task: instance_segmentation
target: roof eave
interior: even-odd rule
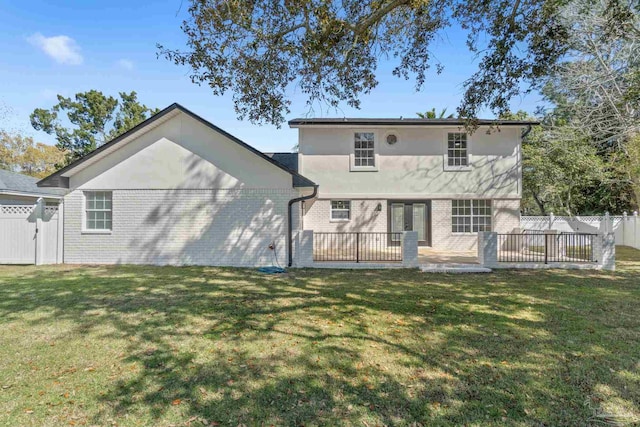
[[[294,119],[287,122],[291,128],[310,127],[308,126],[319,127],[326,126],[330,127],[339,126],[367,126],[371,127],[390,126],[440,127],[455,126],[465,126],[467,122],[462,120],[414,119],[371,119],[367,120],[363,119]],[[540,125],[540,121],[507,121],[483,119],[475,122],[476,125],[483,126],[530,126]]]
[[[45,193],[34,193],[23,191],[14,191],[6,189],[0,189],[0,194],[6,195],[26,197],[38,197],[56,199],[60,199],[64,198],[64,195],[53,194]]]

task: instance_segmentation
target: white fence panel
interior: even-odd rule
[[[587,233],[610,232],[614,232],[616,245],[622,245],[629,246],[640,249],[640,220],[636,212],[632,215],[625,214],[614,216],[577,216],[573,217],[557,216],[552,215],[548,216],[521,216],[520,228],[526,230],[557,230],[561,232]]]
[[[61,213],[58,206],[26,205],[0,205],[0,264],[49,264],[62,262],[62,232]]]
[[[35,262],[36,250],[36,217],[33,205],[2,205],[0,208],[0,263],[5,264],[32,264]]]

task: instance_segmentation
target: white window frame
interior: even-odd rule
[[[350,157],[350,171],[357,172],[366,171],[378,171],[379,165],[379,147],[380,141],[378,133],[374,130],[370,129],[354,129],[350,134],[350,148],[351,152]],[[356,166],[355,147],[355,138],[357,133],[369,133],[373,134],[374,142],[373,152],[373,156],[374,166]]]
[[[454,129],[448,128],[450,129],[444,129],[443,136],[443,148],[444,150],[443,161],[444,171],[470,171],[472,163],[472,136],[463,129],[456,128]],[[467,165],[449,165],[449,158],[448,154],[449,150],[448,139],[450,133],[466,134],[466,143]]]
[[[83,191],[82,206],[82,234],[111,234],[113,229],[113,192],[109,190],[89,190]],[[105,212],[111,212],[111,228],[95,229],[91,229],[87,227],[87,216],[90,211],[96,212],[100,211]],[[104,208],[100,209],[95,209],[97,208],[90,209],[87,207],[88,195],[93,193],[109,193],[110,195],[111,207],[108,209]]]
[[[452,234],[476,234],[480,231],[492,231],[493,227],[493,204],[491,199],[455,199],[451,201],[451,230]],[[469,218],[469,231],[454,231],[454,218]],[[454,204],[457,202],[469,202],[469,215],[463,214],[454,214]],[[483,226],[486,226],[486,220],[488,217],[489,227],[479,231],[479,220],[481,217]],[[488,203],[489,214],[478,214],[477,210],[487,208],[486,203]],[[479,202],[483,202],[483,206],[479,206]]]
[[[347,222],[351,220],[351,200],[347,200],[341,199],[343,200],[330,200],[329,203],[330,210],[329,218],[330,222]],[[334,218],[334,212],[344,212],[347,211],[347,218]],[[349,206],[346,208],[334,208],[334,202],[338,203],[340,202],[345,203]]]

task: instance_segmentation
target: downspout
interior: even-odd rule
[[[288,203],[288,263],[288,267],[291,267],[293,258],[292,249],[292,208],[293,204],[299,202],[307,200],[313,198],[317,196],[318,185],[314,185],[312,194],[292,199]]]

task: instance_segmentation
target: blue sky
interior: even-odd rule
[[[189,82],[188,69],[176,66],[164,59],[156,57],[156,42],[171,48],[184,48],[186,39],[179,26],[186,16],[187,0],[165,0],[152,2],[128,1],[20,1],[0,0],[0,62],[0,108],[10,108],[10,113],[0,126],[34,136],[39,141],[55,143],[49,135],[31,129],[28,116],[36,108],[50,108],[56,101],[56,93],[71,96],[78,92],[95,89],[114,96],[120,91],[136,91],[141,101],[149,106],[163,108],[176,101],[262,151],[289,151],[297,142],[297,132],[284,124],[279,130],[273,126],[260,126],[237,120],[230,94],[223,97],[215,97],[206,86],[200,87]],[[437,111],[446,107],[453,113],[461,98],[464,80],[475,70],[474,57],[466,50],[463,33],[450,28],[433,49],[434,54],[446,67],[440,76],[433,72],[423,90],[416,94],[413,81],[407,81],[391,76],[394,61],[380,62],[378,76],[380,84],[371,94],[362,98],[362,108],[357,110],[344,106],[339,110],[315,111],[314,117],[415,117],[416,112],[436,107]],[[303,97],[292,89],[291,96],[293,103],[288,119],[307,116],[309,112]],[[512,110],[522,109],[532,112],[541,101],[539,94],[533,94],[512,101]]]

